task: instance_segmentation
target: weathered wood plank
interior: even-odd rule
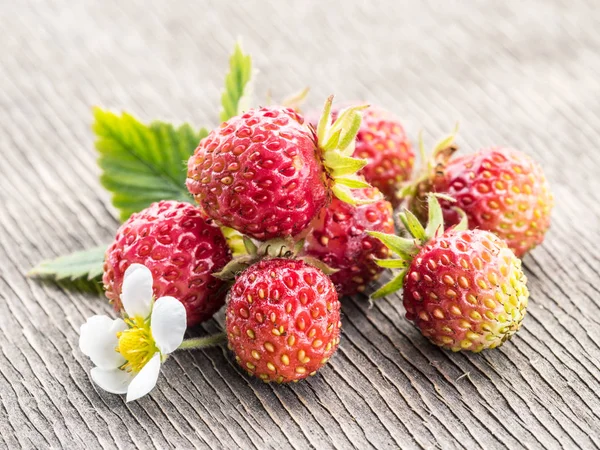
[[[66,2],[0,2],[2,45],[0,65],[0,448],[361,448],[596,448],[600,446],[600,267],[596,244],[600,238],[599,173],[600,105],[595,94],[600,88],[600,18],[594,1],[500,2],[390,2],[379,7],[367,2],[344,2],[343,8],[321,2],[225,2],[96,1]],[[216,122],[220,85],[229,52],[236,37],[240,35],[261,71],[256,90],[260,95],[270,87],[276,99],[310,84],[313,89],[308,107],[316,107],[332,91],[341,99],[366,99],[404,116],[412,138],[424,126],[428,142],[449,131],[457,119],[461,124],[459,143],[467,152],[491,144],[508,144],[527,151],[543,164],[556,196],[553,227],[544,244],[524,259],[532,296],[524,329],[501,349],[477,355],[447,353],[429,345],[405,319],[399,296],[389,296],[370,307],[364,296],[344,300],[344,328],[340,351],[316,378],[289,386],[265,385],[244,375],[226,350],[213,349],[171,357],[155,392],[138,402],[126,405],[121,398],[95,390],[88,377],[90,362],[78,351],[78,328],[88,315],[111,311],[102,297],[28,279],[23,274],[39,260],[110,241],[117,225],[107,194],[100,188],[90,125],[92,104],[131,111],[145,119],[164,118],[211,126]],[[202,326],[198,332],[217,332],[222,315]]]

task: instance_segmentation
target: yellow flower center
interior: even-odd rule
[[[118,341],[118,346],[115,350],[121,354],[128,361],[120,368],[127,371],[139,372],[150,360],[158,350],[152,336],[149,322],[140,317],[124,319],[130,329],[117,333]]]

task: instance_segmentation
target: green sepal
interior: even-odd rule
[[[332,176],[335,178],[342,176],[354,174],[363,168],[367,164],[366,160],[343,155],[339,153],[329,152],[324,155],[324,163],[330,168]]]
[[[371,298],[376,299],[384,297],[397,291],[402,289],[404,281],[405,276],[408,269],[402,271],[389,282],[376,291],[371,295]]]
[[[409,232],[411,236],[420,241],[424,241],[426,238],[426,234],[425,229],[420,222],[416,216],[409,210],[406,210],[398,215],[400,219],[406,228]]]
[[[452,208],[459,214],[461,218],[460,222],[453,227],[454,230],[459,231],[464,231],[468,230],[468,217],[466,213],[460,208],[456,207]]]
[[[301,106],[305,101],[311,88],[306,87],[301,91],[291,95],[287,97],[281,101],[281,105],[286,107],[291,108],[299,112]]]
[[[378,266],[383,268],[396,269],[404,268],[407,266],[407,262],[405,260],[401,259],[377,259],[376,257],[375,261]]]
[[[443,213],[439,202],[434,194],[428,194],[428,211],[429,219],[425,230],[427,241],[437,235],[443,234],[444,230],[444,224]]]
[[[355,177],[349,176],[347,177],[342,177],[336,178],[336,182],[341,185],[346,186],[353,189],[364,188],[368,188],[372,186],[363,179],[353,176]]]
[[[412,199],[416,196],[422,186],[430,187],[429,185],[439,172],[443,170],[453,154],[458,150],[455,141],[458,130],[458,122],[451,134],[445,137],[438,142],[429,156],[427,156],[423,140],[423,135],[422,130],[419,134],[419,150],[422,168],[414,179],[403,184],[399,191],[399,196],[410,204]]]
[[[446,201],[454,203],[456,200],[455,198],[447,194],[446,194],[434,192],[429,194],[434,196],[438,199],[446,200]]]
[[[243,235],[243,243],[247,253],[250,255],[255,255],[257,252],[258,248],[254,242],[253,243],[252,239],[247,236]]]
[[[213,276],[224,281],[230,281],[234,280],[237,275],[242,272],[251,265],[255,262],[256,257],[253,255],[246,255],[235,258],[225,265],[220,271],[212,273]]]
[[[294,245],[294,250],[293,248],[294,255],[298,255],[303,250],[305,243],[305,239],[299,239]]]
[[[339,146],[343,151],[347,149],[354,141],[359,130],[361,123],[362,119],[360,115],[355,115],[351,117],[351,122],[348,128],[344,133],[340,139]]]
[[[454,141],[459,129],[459,125],[457,121],[451,134],[442,139],[438,142],[434,148],[433,153],[433,157],[437,156],[440,152],[444,151],[454,145]]]
[[[353,143],[359,130],[362,118],[360,112],[368,107],[368,105],[363,105],[359,106],[351,107],[342,111],[330,129],[330,133],[334,134],[338,132],[338,130],[341,131],[341,138],[339,143],[339,147],[342,152],[352,143]]]
[[[379,200],[379,198],[360,199],[353,196],[350,188],[341,184],[334,184],[332,187],[332,191],[337,198],[342,201],[349,204],[354,205],[359,205],[370,204],[375,202]]]
[[[389,249],[403,259],[410,260],[412,255],[418,250],[413,240],[390,234],[373,231],[366,231],[369,235],[378,239]]]
[[[333,95],[330,95],[325,103],[323,112],[319,120],[317,127],[317,136],[322,137],[326,136],[331,122],[331,111],[333,99]]]
[[[331,134],[327,141],[325,142],[321,148],[326,153],[330,151],[335,149],[338,145],[340,141],[341,134],[341,130],[339,130]]]
[[[329,276],[339,271],[339,269],[336,269],[329,266],[322,261],[314,257],[308,256],[302,256],[298,258],[306,263],[319,269],[325,274]]]

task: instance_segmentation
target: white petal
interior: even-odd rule
[[[151,327],[152,335],[159,350],[164,354],[170,353],[177,349],[182,342],[187,325],[187,317],[185,308],[182,303],[173,297],[166,296],[158,299],[155,303],[152,311],[151,322]]]
[[[118,369],[107,370],[96,367],[91,370],[91,375],[92,379],[99,387],[108,392],[116,394],[126,394],[129,386],[133,379],[133,373]]]
[[[139,264],[133,264],[125,271],[124,279],[122,287],[121,300],[126,313],[131,317],[139,316],[145,318],[149,316],[152,304],[152,296],[153,292],[152,287],[153,281],[151,271],[143,265]]]
[[[128,402],[136,400],[150,392],[156,384],[160,370],[161,362],[161,355],[157,352],[147,364],[143,367],[130,384],[127,393],[127,397],[126,401]]]
[[[91,359],[95,366],[105,369],[113,369],[118,367],[125,363],[125,360],[121,354],[116,351],[118,344],[117,332],[122,331],[128,328],[123,319],[117,319],[113,320],[104,315],[97,315],[89,318],[80,328],[80,334],[79,345],[82,352]]]

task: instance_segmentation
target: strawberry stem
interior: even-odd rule
[[[177,350],[191,350],[207,348],[211,347],[215,347],[225,343],[227,339],[226,333],[222,332],[210,336],[187,339],[183,341]]]

